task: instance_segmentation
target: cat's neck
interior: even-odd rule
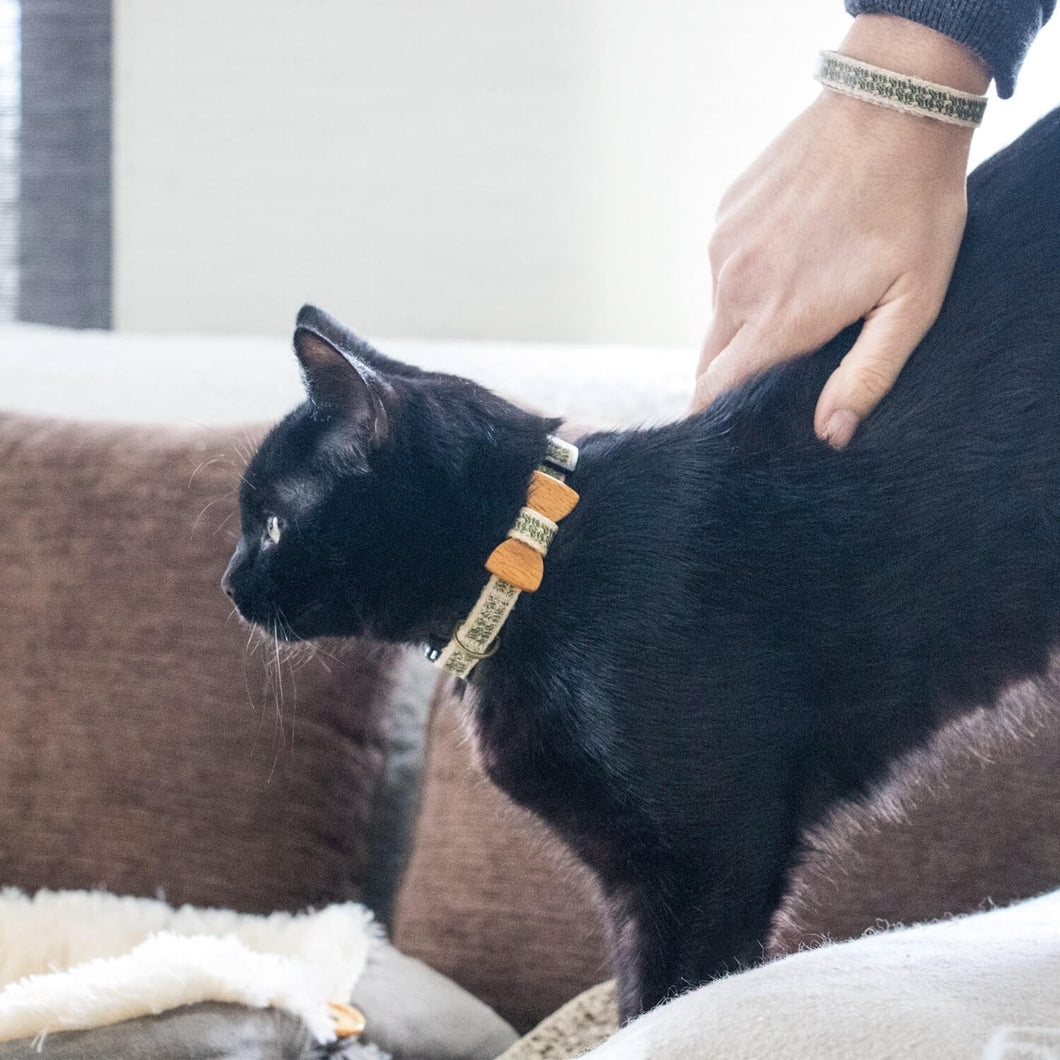
[[[403,564],[407,576],[374,619],[372,633],[384,639],[439,648],[449,640],[455,627],[468,616],[490,576],[484,565],[490,554],[505,539],[525,503],[532,473],[545,457],[549,437],[559,423],[523,412],[496,398],[496,405],[464,417],[450,407],[440,415],[431,409],[405,433],[395,457],[395,469],[408,478],[409,493],[421,498],[406,525],[394,530],[406,537]]]

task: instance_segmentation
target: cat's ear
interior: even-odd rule
[[[315,306],[306,303],[299,311],[295,327],[306,327],[332,344],[384,376],[422,377],[425,373],[419,369],[385,356],[360,337],[329,314]]]
[[[355,356],[344,351],[314,329],[299,324],[294,332],[294,349],[300,363],[307,394],[313,405],[337,417],[344,425],[354,428],[362,438],[367,436],[374,445],[385,440],[388,429],[386,401],[389,386],[378,372]]]

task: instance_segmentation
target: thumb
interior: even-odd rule
[[[815,434],[836,449],[845,448],[859,425],[891,389],[907,360],[927,329],[919,320],[911,320],[907,307],[896,302],[879,308],[866,318],[858,339],[825,384],[818,402],[815,415]]]

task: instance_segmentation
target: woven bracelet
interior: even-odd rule
[[[961,126],[975,128],[981,123],[987,102],[987,98],[882,69],[831,51],[822,51],[818,55],[814,78],[830,90],[903,112]]]

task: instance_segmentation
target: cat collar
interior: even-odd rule
[[[549,436],[543,462],[532,474],[526,503],[504,541],[490,555],[485,565],[491,576],[468,617],[458,625],[444,649],[427,649],[427,658],[442,669],[465,679],[481,659],[490,657],[498,648],[497,636],[522,592],[533,592],[539,587],[543,574],[543,560],[558,528],[557,523],[574,509],[580,496],[565,483],[566,474],[574,470],[578,457],[577,447],[554,436]]]

